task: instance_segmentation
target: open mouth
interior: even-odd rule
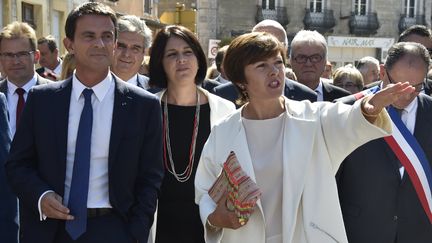
[[[270,82],[268,86],[272,88],[276,88],[280,87],[281,83],[281,82],[277,80],[274,80]]]

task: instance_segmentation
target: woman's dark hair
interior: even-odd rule
[[[165,27],[157,33],[156,37],[154,38],[152,46],[150,50],[149,73],[149,85],[152,87],[167,88],[167,78],[166,73],[163,66],[163,59],[165,52],[165,48],[169,39],[172,37],[176,37],[181,39],[189,45],[197,59],[198,65],[198,69],[197,74],[195,78],[195,82],[197,85],[202,83],[205,78],[207,69],[207,63],[205,55],[199,42],[195,34],[188,29],[182,26],[171,25]]]
[[[245,72],[245,68],[247,65],[255,63],[280,54],[282,57],[284,65],[286,62],[285,49],[282,43],[279,42],[276,37],[268,33],[260,32],[254,32],[239,36],[231,42],[223,60],[223,65],[226,76],[237,88],[240,92],[240,96],[236,103],[240,106],[248,101],[248,97],[246,92],[240,88],[243,84],[247,83]]]

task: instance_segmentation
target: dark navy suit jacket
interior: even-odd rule
[[[309,100],[314,103],[317,99],[317,94],[312,90],[306,86],[295,81],[285,78],[285,86],[284,95],[289,99],[301,101],[302,100]],[[222,84],[214,88],[214,94],[231,101],[234,103],[239,98],[239,94],[237,89],[233,83],[229,82],[229,83]]]
[[[380,138],[367,143],[357,149],[347,157],[340,167],[337,177],[339,196],[349,243],[415,243],[432,243],[432,227],[416,195],[412,182],[405,171],[404,175],[401,179],[398,164],[398,160],[384,139]],[[431,128],[432,118],[432,98],[421,93],[418,97],[418,104],[414,135],[424,151],[432,167],[432,132]]]
[[[63,197],[66,168],[66,161],[69,107],[72,87],[71,79],[68,80],[34,87],[30,92],[21,119],[19,126],[12,143],[9,157],[6,163],[6,171],[10,184],[20,200],[20,216],[21,222],[20,237],[21,243],[34,242],[53,242],[58,227],[62,225],[60,220],[50,219],[40,221],[37,207],[39,198],[43,192],[51,189]],[[123,218],[132,235],[140,242],[147,242],[149,230],[153,222],[153,217],[156,207],[157,196],[164,172],[162,160],[162,141],[161,108],[157,97],[140,88],[115,79],[114,104],[108,157],[109,199],[114,211]]]
[[[8,121],[7,109],[7,105],[5,95],[0,92],[0,242],[9,242],[14,243],[18,242],[18,231],[17,204],[17,200],[15,194],[11,190],[7,182],[5,172],[4,164],[8,155],[11,138]]]
[[[323,93],[323,101],[333,102],[334,100],[347,96],[351,95],[352,94],[348,91],[344,90],[344,89],[329,83],[323,82],[322,81]]]

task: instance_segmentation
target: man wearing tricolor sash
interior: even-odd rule
[[[393,123],[393,136],[373,140],[360,147],[347,157],[340,168],[337,178],[340,201],[349,243],[432,243],[432,175],[431,171],[432,161],[432,98],[421,93],[423,89],[429,64],[430,55],[425,47],[419,44],[410,42],[399,42],[389,49],[387,59],[381,70],[382,83],[378,86],[349,97],[353,100],[359,99],[389,85],[400,82],[408,82],[415,88],[416,92],[405,96],[387,108]],[[349,102],[347,97],[343,102]]]

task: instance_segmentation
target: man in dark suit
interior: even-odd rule
[[[114,51],[114,61],[112,67],[113,73],[125,81],[144,89],[148,89],[149,88],[148,84],[149,78],[138,73],[139,70],[144,59],[146,49],[150,47],[152,40],[152,31],[146,26],[145,21],[133,15],[124,15],[119,18],[118,25],[118,36],[117,45]]]
[[[304,85],[301,84],[289,79],[285,78],[285,89],[284,93],[286,97],[295,100],[303,100],[307,99],[314,103],[317,99],[317,96],[315,92]],[[278,22],[271,20],[264,20],[253,27],[252,32],[265,32],[269,33],[273,35],[286,47],[288,47],[288,41],[285,29]],[[239,97],[239,89],[233,84],[230,82],[221,85],[214,88],[214,93],[219,96],[235,103],[235,102]]]
[[[344,96],[351,95],[348,91],[324,81],[320,78],[325,69],[325,65],[327,60],[327,43],[324,37],[319,33],[315,31],[305,30],[300,30],[295,36],[291,44],[291,51],[290,56],[292,68],[297,77],[297,81],[305,85],[317,93],[317,101],[331,101]]]
[[[417,196],[411,179],[383,137],[367,143],[357,149],[345,159],[337,175],[337,179],[340,201],[349,243],[430,243],[432,238],[432,226]],[[385,87],[392,83],[408,81],[417,91],[412,94],[408,95],[393,103],[393,107],[400,110],[402,122],[417,141],[425,153],[428,162],[432,167],[432,135],[430,127],[432,120],[432,98],[421,93],[425,76],[429,63],[429,55],[424,47],[417,43],[400,42],[389,49],[385,65],[381,70],[383,79],[381,87]]]
[[[35,71],[35,64],[39,61],[40,53],[36,48],[37,42],[35,31],[28,23],[14,22],[4,27],[0,34],[0,59],[6,79],[0,80],[0,92],[4,93],[8,102],[9,123],[12,136],[15,134],[16,129],[23,106],[25,103],[29,90],[35,85],[50,83],[50,81],[39,76]]]
[[[20,200],[20,216],[21,220],[20,243],[34,242],[57,243],[78,242],[82,243],[99,242],[109,243],[126,242],[147,242],[148,236],[156,206],[157,196],[163,175],[161,112],[158,99],[144,90],[119,80],[109,71],[116,39],[117,17],[112,9],[98,2],[87,2],[74,9],[67,18],[65,27],[66,37],[64,41],[65,47],[76,57],[76,69],[74,75],[68,80],[32,88],[21,122],[11,146],[10,154],[6,163],[6,171],[10,184]]]
[[[17,201],[16,197],[11,190],[6,180],[6,177],[4,169],[4,165],[9,149],[11,138],[8,122],[7,111],[7,106],[6,99],[3,93],[0,93],[0,196],[0,240],[3,242],[14,243],[18,243],[18,229],[17,206]]]

